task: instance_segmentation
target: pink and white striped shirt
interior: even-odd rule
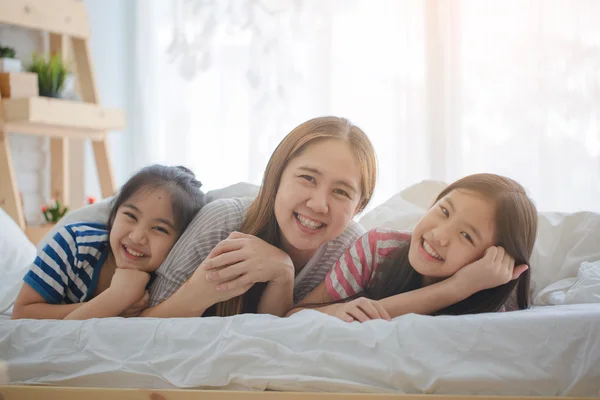
[[[344,254],[336,263],[326,277],[326,284],[328,292],[334,300],[345,299],[356,294],[363,292],[368,285],[375,271],[383,262],[392,256],[398,248],[409,244],[411,237],[410,233],[384,229],[373,229],[361,236]]]

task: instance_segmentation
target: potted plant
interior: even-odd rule
[[[42,206],[41,210],[47,223],[53,224],[57,222],[65,215],[69,208],[62,206],[58,200],[52,199],[47,204]]]
[[[0,46],[0,72],[10,73],[14,73],[21,72],[22,68],[22,64],[20,60],[16,59],[16,53],[14,49],[10,47],[6,46]]]
[[[37,73],[38,77],[39,96],[51,97],[56,98],[60,97],[61,92],[64,86],[66,78],[69,73],[69,68],[60,55],[58,54],[51,56],[47,59],[40,55],[34,53],[31,64],[30,64],[25,68],[29,72]]]

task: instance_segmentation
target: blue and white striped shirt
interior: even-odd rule
[[[101,268],[106,260],[110,250],[109,237],[106,224],[80,222],[66,225],[58,230],[45,246],[39,250],[36,259],[23,280],[28,284],[50,304],[70,304],[83,302],[91,298],[96,288]]]

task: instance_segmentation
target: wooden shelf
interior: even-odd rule
[[[103,108],[95,104],[58,99],[43,97],[29,97],[31,98],[7,99],[2,99],[2,103],[5,131],[56,137],[66,137],[64,136],[101,140],[105,137],[107,131],[125,129],[125,113],[121,110]]]
[[[60,55],[63,61],[71,60],[70,51],[75,67],[76,86],[83,102],[39,97],[3,99],[0,92],[0,205],[17,223],[25,231],[26,225],[21,196],[18,188],[8,134],[26,134],[50,137],[50,195],[65,204],[82,202],[70,191],[69,182],[74,177],[77,182],[83,182],[83,140],[91,140],[102,195],[107,198],[115,193],[116,187],[109,157],[108,131],[125,129],[125,115],[121,110],[100,108],[96,87],[89,43],[90,29],[84,0],[0,0],[0,23],[37,30],[48,33],[48,50],[51,55]],[[29,227],[28,234],[35,240],[48,227]],[[74,160],[74,165],[70,165],[70,157]]]
[[[88,39],[90,35],[90,31],[84,2],[80,0],[54,0],[49,6],[47,0],[27,0],[27,3],[8,0],[6,1],[0,1],[0,23],[13,25],[55,33],[63,33],[76,38]]]

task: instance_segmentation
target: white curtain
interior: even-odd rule
[[[511,0],[206,0],[138,1],[136,17],[135,91],[137,111],[133,116],[134,168],[153,162],[183,164],[193,169],[207,190],[245,180],[258,184],[269,156],[281,139],[296,125],[315,116],[332,114],[347,117],[366,131],[375,145],[379,162],[379,179],[373,206],[410,184],[429,178],[450,181],[473,172],[497,172],[514,178],[525,185],[541,210],[575,211],[583,209],[600,211],[600,28],[596,16],[600,14],[600,2],[592,0]]]

